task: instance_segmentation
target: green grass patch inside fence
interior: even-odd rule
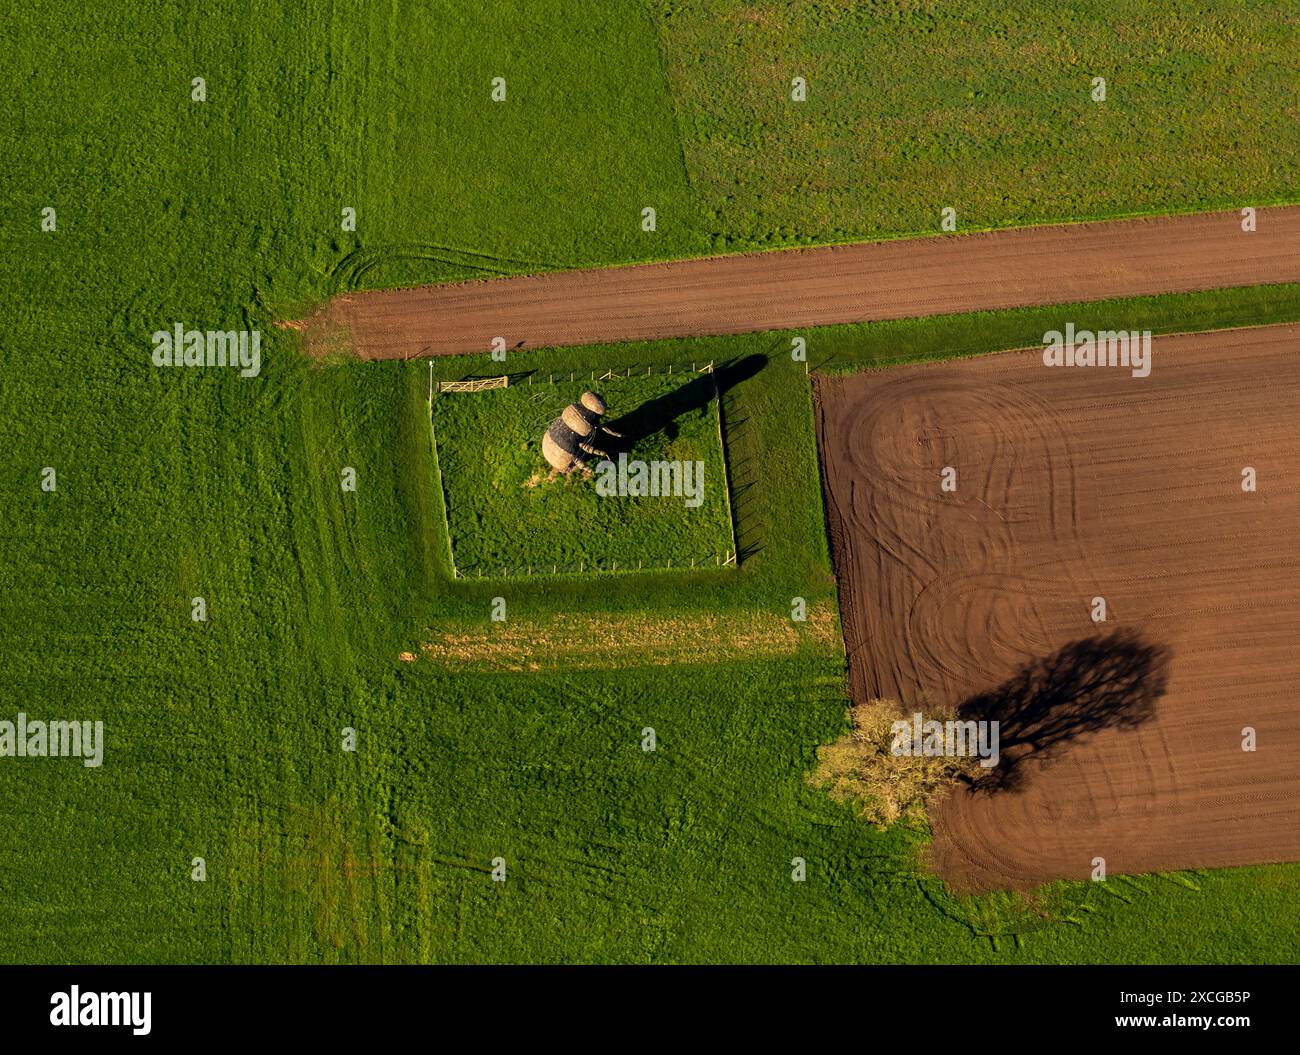
[[[597,382],[572,381],[440,394],[433,403],[433,421],[456,568],[462,576],[488,576],[724,565],[734,548],[714,378],[707,373],[620,377]],[[604,422],[621,436],[605,440],[612,459],[592,458],[587,467],[566,474],[552,472],[541,450],[542,435],[564,408],[594,386],[609,406]]]

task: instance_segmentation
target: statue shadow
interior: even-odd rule
[[[723,395],[731,388],[756,375],[767,363],[767,356],[754,354],[715,367],[713,375],[706,373],[695,375],[691,380],[669,392],[648,401],[619,417],[605,422],[606,428],[620,435],[609,439],[608,446],[613,454],[628,452],[640,441],[662,431],[670,441],[677,436],[677,419],[706,408],[716,395]],[[616,394],[616,387],[610,394]]]

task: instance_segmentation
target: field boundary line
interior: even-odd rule
[[[427,419],[437,487],[439,494],[445,536],[448,549],[449,565],[453,579],[459,579],[460,575],[456,565],[449,518],[449,499],[440,465],[433,414],[433,397],[431,393],[427,401]]]
[[[893,356],[866,362],[826,362],[814,368],[813,375],[830,379],[845,378],[861,373],[915,366],[920,367],[938,366],[968,359],[1042,351],[1042,344],[1036,345],[1019,345],[1006,348],[969,351],[958,351],[943,349],[919,358],[904,356]],[[1198,330],[1152,330],[1152,341],[1169,338],[1215,334],[1245,333],[1268,329],[1300,328],[1300,317],[1289,321],[1258,323]]]
[[[723,473],[723,491],[727,509],[732,545],[732,563],[738,570],[738,533],[735,516],[730,497],[730,477],[726,444],[723,423],[723,412],[722,395],[712,360],[707,368],[713,383],[717,413],[717,429]]]

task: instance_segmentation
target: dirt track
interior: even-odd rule
[[[349,293],[337,297],[302,325],[310,353],[349,349],[364,358],[395,358],[487,352],[494,337],[503,337],[509,349],[750,332],[1300,280],[1300,206],[1259,210],[1257,232],[1243,234],[1237,212],[1019,229],[998,232],[774,252],[486,280],[404,290]]]
[[[962,889],[1028,888],[1058,877],[1086,879],[1097,856],[1115,873],[1300,860],[1300,554],[1295,541],[1300,530],[1300,325],[1155,338],[1151,376],[1137,379],[1121,367],[1046,368],[1038,349],[817,381],[818,430],[854,696],[920,700],[962,703],[988,716],[1011,702],[1054,711],[1035,731],[1057,726],[1042,742],[1009,747],[1005,720],[1002,748],[1020,782],[1010,789],[951,795],[936,812],[932,867]],[[1130,682],[1104,652],[1020,691],[997,693],[1024,665],[1119,626],[1135,629],[1154,652],[1167,653],[1167,689],[1162,696],[1157,662]],[[1127,714],[1129,726],[1086,731],[1089,709],[1117,686],[1134,697],[1110,715]],[[1094,626],[1089,607],[1095,595],[1107,599],[1108,621]],[[942,467],[957,468],[957,492],[940,492]],[[1258,470],[1258,493],[1242,492],[1242,467]],[[1257,730],[1258,751],[1241,750],[1246,725]]]

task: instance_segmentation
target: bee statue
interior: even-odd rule
[[[542,453],[555,472],[567,473],[586,468],[591,461],[611,458],[607,444],[610,439],[621,438],[620,434],[603,426],[601,422],[606,410],[605,402],[595,393],[589,391],[583,393],[579,401],[570,405],[551,424],[542,438]]]

